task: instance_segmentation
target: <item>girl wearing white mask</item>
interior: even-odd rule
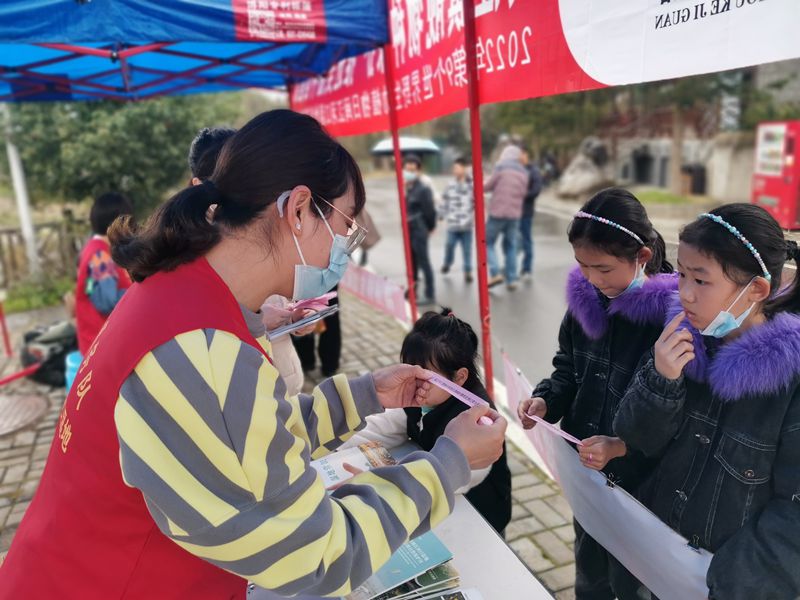
[[[209,180],[183,190],[166,202],[139,232],[118,221],[110,232],[113,258],[136,281],[93,342],[62,411],[44,475],[0,571],[0,598],[25,598],[34,587],[40,596],[64,598],[245,598],[246,578],[281,595],[341,596],[360,584],[411,536],[436,525],[451,512],[454,491],[470,481],[470,469],[490,466],[502,454],[505,420],[488,408],[471,409],[452,421],[430,452],[414,452],[399,465],[360,475],[329,496],[309,461],[329,453],[364,425],[366,416],[390,407],[422,406],[430,389],[429,373],[420,367],[399,364],[350,380],[340,375],[325,381],[310,395],[290,396],[273,365],[258,308],[272,294],[299,299],[320,295],[336,284],[363,233],[356,220],[366,200],[363,183],[356,161],[312,117],[278,109],[255,117],[227,141]],[[477,424],[487,412],[494,424]]]
[[[561,421],[561,428],[584,442],[578,452],[585,468],[600,470],[618,485],[633,491],[651,466],[641,453],[631,451],[614,435],[612,424],[613,416],[638,363],[660,334],[668,306],[677,289],[677,278],[666,258],[664,241],[652,225],[642,204],[627,189],[611,188],[598,193],[576,214],[568,233],[578,265],[569,275],[567,287],[568,309],[559,332],[559,349],[553,361],[554,372],[534,389],[533,396],[520,404],[519,417],[525,429],[535,426],[531,414],[553,423]],[[579,600],[634,597],[618,585],[615,574],[620,571],[613,558],[575,520],[576,596]]]
[[[786,241],[778,223],[762,208],[748,204],[729,204],[702,215],[681,232],[677,258],[680,275],[680,300],[671,308],[670,322],[643,363],[621,404],[613,425],[627,445],[661,461],[638,495],[644,504],[692,544],[714,553],[707,576],[710,599],[793,598],[800,596],[800,456],[800,289],[796,274],[790,286],[783,287],[785,260],[799,260],[797,244]]]

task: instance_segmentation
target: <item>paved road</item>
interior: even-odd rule
[[[565,309],[564,288],[567,274],[574,264],[574,259],[566,237],[566,219],[537,213],[534,231],[535,247],[534,281],[521,284],[513,293],[501,285],[490,291],[493,334],[503,347],[534,383],[550,373],[550,362],[556,349],[558,328]],[[382,177],[367,179],[367,205],[383,239],[369,254],[370,264],[377,272],[401,284],[405,282],[405,269],[399,211],[393,178]],[[436,294],[438,303],[448,307],[478,330],[479,320],[477,282],[467,285],[462,278],[460,254],[456,254],[456,263],[448,275],[441,275],[440,270],[444,257],[445,227],[440,225],[430,239],[431,256],[436,275]],[[495,375],[502,379],[502,368],[497,346],[494,351]]]

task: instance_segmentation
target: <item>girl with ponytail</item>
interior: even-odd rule
[[[400,356],[401,362],[420,366],[435,372],[461,386],[495,407],[484,386],[477,366],[478,350],[478,337],[470,325],[453,314],[449,308],[444,308],[440,313],[428,312],[421,316],[403,341]],[[431,390],[422,406],[388,411],[368,418],[366,427],[344,445],[349,447],[375,440],[388,448],[401,445],[410,439],[425,450],[432,448],[441,436],[446,435],[448,424],[469,408],[464,403],[439,388]],[[511,518],[511,476],[505,452],[490,468],[473,470],[469,484],[459,490],[495,530],[502,535]]]
[[[633,491],[650,469],[651,463],[641,453],[632,450],[614,434],[611,420],[641,358],[658,338],[669,306],[677,290],[677,279],[667,258],[664,240],[653,227],[643,206],[631,192],[620,188],[611,188],[599,192],[585,204],[572,221],[567,234],[579,266],[569,275],[567,289],[568,308],[559,332],[559,349],[553,361],[554,372],[534,389],[533,397],[520,402],[518,416],[526,430],[536,425],[532,415],[554,423],[560,421],[563,429],[584,442],[579,451],[581,461],[586,468],[602,471],[611,481]],[[635,597],[625,587],[625,570],[574,520],[576,568],[576,599]]]
[[[682,230],[678,250],[680,294],[670,309],[668,324],[646,358],[621,403],[613,427],[627,445],[661,461],[638,493],[643,503],[695,546],[714,553],[706,579],[710,599],[800,598],[800,469],[800,280],[796,271],[785,267],[786,260],[799,261],[798,244],[786,240],[779,225],[763,208],[749,204],[729,204],[702,215]]]

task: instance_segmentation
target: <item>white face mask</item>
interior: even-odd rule
[[[307,264],[296,236],[292,235],[297,251],[302,263],[295,266],[293,301],[301,300],[319,297],[329,291],[338,284],[345,272],[349,263],[347,248],[348,238],[334,233],[327,220],[319,207],[315,204],[316,208],[327,228],[332,239],[329,261],[328,267],[323,268]],[[283,217],[283,204],[288,198],[291,192],[286,191],[277,200],[279,215]]]
[[[721,311],[707,327],[700,331],[701,335],[719,338],[723,338],[731,332],[738,329],[751,312],[756,303],[752,303],[737,319],[730,311],[733,307],[741,298],[753,282],[752,278],[751,280],[742,290],[728,308],[727,310]]]
[[[637,289],[642,287],[646,281],[645,264],[637,265],[636,271],[634,277],[631,282],[623,292],[614,296],[605,296],[609,299],[613,299],[618,298],[623,295],[632,290]]]

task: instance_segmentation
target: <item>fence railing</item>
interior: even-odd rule
[[[36,246],[44,275],[48,277],[71,274],[75,272],[78,254],[88,234],[88,225],[72,218],[67,212],[63,220],[35,225]],[[26,254],[24,240],[20,228],[0,228],[0,288],[8,288],[17,282],[28,278],[30,274],[30,266]]]

